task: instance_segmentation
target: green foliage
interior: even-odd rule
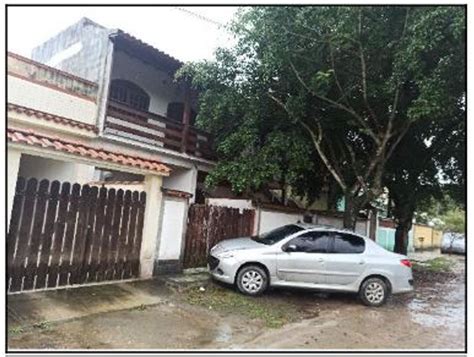
[[[24,328],[21,326],[17,326],[8,329],[8,334],[13,335],[18,335],[24,332]]]
[[[447,212],[442,216],[440,218],[444,223],[440,228],[444,231],[448,232],[465,233],[466,222],[465,221],[465,211],[458,208],[454,209]]]
[[[234,191],[238,193],[256,191],[273,182],[294,186],[294,192],[312,200],[318,196],[323,178],[326,174],[319,162],[307,134],[288,119],[274,104],[267,95],[269,84],[264,68],[244,64],[253,61],[245,55],[246,48],[239,48],[232,51],[220,50],[216,53],[217,61],[188,64],[177,75],[181,78],[191,78],[195,87],[201,91],[199,111],[196,124],[214,135],[215,148],[219,159],[216,167],[205,180],[209,188],[225,181],[230,183]]]
[[[439,257],[425,261],[413,261],[413,269],[417,271],[422,271],[431,273],[434,272],[450,272],[451,270],[452,264],[451,260],[445,257]]]
[[[458,202],[446,194],[439,199],[430,198],[430,199],[420,204],[420,210],[417,212],[416,217],[417,222],[428,224],[429,223],[433,223],[437,229],[447,232],[465,233],[465,211],[460,207]]]
[[[405,154],[397,155],[402,140],[407,134],[411,156],[415,158],[419,151],[430,159],[436,153],[425,150],[421,144],[425,138],[436,137],[449,130],[458,131],[459,152],[463,151],[463,127],[451,127],[451,117],[463,121],[465,40],[465,8],[452,6],[413,7],[409,6],[320,6],[282,7],[255,7],[241,11],[231,27],[238,44],[230,49],[219,49],[216,53],[216,61],[187,64],[177,76],[188,79],[200,90],[198,124],[215,135],[219,162],[207,183],[214,184],[224,180],[229,181],[235,191],[255,190],[272,181],[285,182],[303,194],[317,196],[319,188],[330,181],[328,175],[335,180],[347,199],[355,199],[354,212],[380,193],[387,164],[395,168],[389,182],[405,176]],[[422,174],[410,175],[410,186],[416,177],[436,191],[432,182],[433,172],[441,167],[451,170],[450,177],[460,177],[459,165],[449,166],[444,158],[437,158]],[[392,154],[398,159],[389,163]]]

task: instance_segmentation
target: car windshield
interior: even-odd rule
[[[283,239],[299,231],[303,230],[303,228],[297,225],[286,225],[281,227],[280,227],[257,236],[252,237],[252,239],[262,244],[271,245],[278,242]]]

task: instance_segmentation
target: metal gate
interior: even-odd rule
[[[186,235],[183,266],[186,268],[206,266],[206,260],[209,249],[221,240],[243,236],[248,236],[252,235],[254,226],[255,211],[251,209],[243,209],[242,211],[236,208],[232,208],[208,205],[195,204],[190,206],[188,213],[188,223]]]
[[[145,193],[94,187],[66,182],[43,180],[39,182],[34,178],[27,180],[20,177],[17,182],[7,241],[7,253],[8,271],[7,286],[8,292],[14,292],[105,281],[126,279],[137,277],[139,272],[139,262],[145,206]]]

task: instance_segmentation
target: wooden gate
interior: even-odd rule
[[[188,213],[188,224],[186,233],[184,257],[183,264],[184,268],[199,267],[206,266],[209,249],[220,241],[226,239],[252,235],[254,225],[255,211],[251,209],[244,209],[241,213],[240,209],[208,205],[195,204],[190,206]]]
[[[145,193],[94,187],[63,182],[43,180],[39,182],[34,178],[27,181],[23,178],[18,178],[7,242],[8,275],[7,288],[9,292],[48,288],[137,277],[139,272],[139,261],[145,205]]]

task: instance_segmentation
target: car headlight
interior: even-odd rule
[[[234,257],[234,253],[232,252],[225,252],[221,254],[218,257],[218,258],[223,259],[230,258]]]

